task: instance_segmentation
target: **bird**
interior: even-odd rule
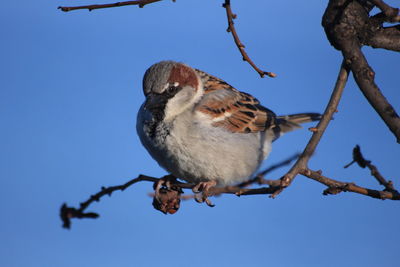
[[[249,94],[238,90],[223,80],[200,70],[180,62],[168,60],[156,63],[149,67],[144,74],[142,85],[144,94],[146,98],[138,111],[136,129],[141,142],[154,160],[172,176],[196,185],[192,190],[196,192],[205,191],[214,186],[224,186],[236,184],[249,180],[259,168],[261,164],[268,156],[271,150],[271,143],[285,133],[300,128],[300,124],[320,120],[322,114],[316,113],[301,113],[289,115],[279,116],[269,109],[261,105],[257,99]]]

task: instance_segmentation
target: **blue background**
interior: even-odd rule
[[[230,195],[214,198],[215,209],[190,201],[183,202],[177,214],[167,216],[153,209],[148,194],[152,189],[152,184],[143,182],[92,205],[89,210],[102,214],[98,220],[74,220],[71,230],[62,229],[58,211],[63,202],[76,206],[103,186],[122,184],[141,173],[159,177],[166,173],[150,157],[140,143],[135,130],[136,112],[144,99],[141,89],[142,74],[151,64],[166,59],[181,61],[222,78],[237,88],[255,96],[266,106],[279,114],[314,111],[322,112],[329,98],[339,70],[341,55],[329,45],[320,23],[327,1],[232,1],[233,11],[237,13],[236,27],[248,53],[261,68],[277,73],[279,77],[261,79],[241,57],[228,32],[225,11],[221,6],[223,1],[163,1],[140,9],[136,6],[64,13],[56,9],[58,5],[78,5],[95,3],[90,1],[4,1],[1,10],[0,75],[1,79],[0,100],[1,141],[0,166],[0,266],[323,266],[395,266],[399,264],[399,202],[382,201],[350,193],[323,197],[324,186],[301,176],[297,177],[293,184],[274,200],[264,195],[238,198]],[[400,187],[399,170],[400,149],[394,137],[367,102],[351,77],[335,116],[310,163],[311,169],[322,169],[326,176],[372,188],[382,189],[368,172],[354,165],[347,169],[342,167],[351,160],[352,148],[359,143],[365,156],[377,165],[383,175]],[[375,71],[377,83],[395,108],[400,112],[399,81],[399,53],[362,48]],[[289,134],[275,142],[272,154],[264,164],[264,168],[302,150],[311,134],[306,128]],[[285,173],[288,167],[270,174],[267,178],[276,179]],[[397,1],[386,1],[394,5]]]

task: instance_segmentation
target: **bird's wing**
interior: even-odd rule
[[[202,80],[205,93],[201,101],[195,106],[195,111],[200,113],[201,115],[205,115],[210,119],[211,123],[214,127],[220,127],[234,133],[247,133],[264,131],[277,126],[277,121],[275,113],[261,105],[257,99],[248,94],[237,90],[222,80],[203,72],[196,70],[197,71]]]

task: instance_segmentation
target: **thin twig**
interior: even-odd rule
[[[79,209],[72,207],[67,206],[65,202],[60,209],[60,216],[63,222],[63,228],[70,228],[71,223],[70,220],[72,218],[97,218],[99,215],[96,213],[85,213],[86,208],[90,206],[94,202],[98,202],[102,197],[106,195],[110,196],[113,192],[118,190],[123,191],[130,186],[138,182],[143,181],[158,182],[159,178],[152,177],[144,175],[139,175],[138,177],[133,179],[122,185],[116,186],[106,187],[102,187],[100,192],[90,196],[89,199],[84,202],[80,203],[80,207]]]
[[[223,5],[226,11],[227,16],[228,26],[227,31],[232,33],[233,38],[235,43],[239,50],[243,58],[243,60],[248,62],[253,68],[262,78],[266,75],[270,77],[274,77],[278,76],[275,73],[271,72],[267,72],[262,70],[255,65],[255,64],[248,55],[242,42],[241,42],[234,26],[234,22],[233,20],[238,16],[235,14],[233,14],[230,3],[230,0],[225,0],[225,2]]]
[[[384,178],[378,170],[376,166],[372,164],[370,160],[366,160],[363,155],[362,156],[361,150],[359,145],[355,145],[357,146],[353,149],[353,161],[343,167],[347,168],[351,165],[356,162],[361,168],[366,168],[366,167],[371,171],[371,175],[377,180],[379,184],[385,187],[384,191],[393,192],[399,194],[399,192],[395,189],[393,184],[390,180],[388,181]]]
[[[57,8],[65,12],[74,11],[72,10],[86,9],[90,11],[97,9],[110,8],[114,7],[118,7],[130,5],[137,5],[140,7],[138,8],[143,8],[145,5],[150,4],[156,2],[163,1],[161,0],[140,0],[136,1],[128,1],[120,2],[105,4],[98,4],[90,5],[76,6],[70,7],[60,6]]]
[[[349,71],[344,61],[342,63],[336,83],[330,99],[323,114],[321,119],[313,132],[313,134],[304,150],[299,158],[292,168],[281,179],[281,184],[280,189],[270,196],[275,197],[285,188],[290,185],[294,178],[298,174],[303,170],[307,168],[308,162],[315,150],[322,136],[328,125],[332,119],[333,115],[337,110],[338,105],[345,86],[347,81]]]
[[[392,192],[375,190],[361,187],[353,183],[348,183],[342,182],[323,176],[321,171],[313,171],[307,168],[300,171],[300,174],[312,179],[329,187],[323,192],[324,195],[333,194],[337,194],[343,192],[352,192],[370,197],[385,200],[383,199],[400,200],[400,194],[396,191]]]
[[[275,180],[270,180],[264,179],[264,176],[273,171],[276,169],[283,167],[290,164],[290,163],[299,158],[300,154],[301,153],[297,153],[292,156],[288,158],[285,160],[273,165],[258,173],[251,179],[238,185],[239,187],[243,188],[249,186],[253,184],[264,185],[268,185],[276,187],[280,185],[280,181],[279,179]]]

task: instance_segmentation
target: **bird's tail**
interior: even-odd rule
[[[297,113],[299,114],[294,114],[281,116],[277,116],[278,123],[281,131],[283,133],[285,133],[302,127],[300,124],[315,121],[317,121],[321,119],[322,115],[318,113]]]

